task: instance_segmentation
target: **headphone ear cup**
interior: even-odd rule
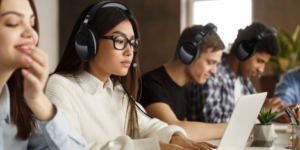
[[[81,59],[85,61],[86,57],[87,59],[88,49],[88,40],[86,36],[86,33],[85,33],[81,31],[77,32],[75,39],[75,46],[76,52],[80,58]]]
[[[177,49],[177,56],[180,61],[185,65],[190,65],[198,58],[200,51],[199,46],[199,42],[200,44],[201,40],[198,42],[194,42],[196,41],[188,40],[190,41],[186,41],[182,43],[181,43]]]
[[[92,43],[93,47],[92,49],[91,47],[91,51],[88,52],[91,52],[91,56],[90,56],[92,60],[93,60],[96,55],[97,55],[99,47],[99,39],[97,34],[93,29],[89,29],[91,33],[92,37],[93,45]]]
[[[93,60],[96,55],[98,51],[98,46],[99,44],[98,37],[95,31],[91,29],[85,28],[81,28],[76,35],[75,40],[75,48],[78,55],[83,61],[88,62]]]
[[[255,52],[256,51],[255,48],[255,44],[247,40],[243,40],[245,41],[242,41],[237,45],[236,52],[235,51],[237,58],[241,61],[245,61],[249,59]]]

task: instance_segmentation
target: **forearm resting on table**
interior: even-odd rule
[[[222,123],[218,124],[210,123],[194,122],[190,121],[178,121],[174,122],[171,122],[168,124],[173,125],[177,125],[181,127],[186,131],[188,138],[195,141],[211,140],[214,139],[220,139],[223,135],[227,125],[227,123]]]

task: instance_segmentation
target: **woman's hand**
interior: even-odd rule
[[[161,150],[189,150],[191,149],[184,148],[180,146],[173,144],[169,144],[161,142],[159,142],[159,143]]]
[[[28,69],[22,69],[22,74],[24,77],[24,97],[29,107],[40,121],[47,121],[52,119],[53,118],[55,114],[55,110],[52,104],[46,97],[43,91],[43,89],[47,80],[49,72],[48,62],[48,58],[46,53],[37,47],[33,46],[25,53],[29,56],[27,56],[27,60],[29,63]]]
[[[36,47],[30,52],[29,53],[27,59],[30,65],[27,69],[22,69],[22,74],[24,77],[24,97],[27,101],[31,102],[32,101],[37,101],[40,96],[44,94],[43,89],[47,80],[48,74],[49,73],[48,68],[48,58],[46,53],[41,50],[37,47]]]
[[[212,150],[212,148],[216,148],[218,146],[215,146],[206,142],[197,142],[190,140],[187,138],[183,136],[175,135],[173,135],[170,141],[170,144],[174,144],[184,147],[182,148],[186,148],[194,150]]]

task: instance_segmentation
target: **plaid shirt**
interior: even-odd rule
[[[228,54],[223,54],[221,61],[217,66],[217,73],[209,78],[205,84],[198,84],[194,82],[190,84],[190,89],[189,93],[190,95],[190,99],[188,111],[188,120],[195,121],[200,121],[212,123],[224,123],[228,122],[233,112],[235,106],[235,102],[234,89],[236,77],[234,73],[226,62],[224,57]],[[252,93],[257,93],[253,86],[249,78],[243,78],[245,79],[239,78],[242,85],[242,95],[251,94],[246,86],[247,84]]]

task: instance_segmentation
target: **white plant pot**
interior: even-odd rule
[[[255,124],[253,129],[254,139],[256,141],[274,141],[275,137],[275,135],[274,124],[268,125]]]

